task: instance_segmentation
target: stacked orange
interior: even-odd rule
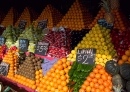
[[[16,28],[18,26],[20,21],[22,20],[26,20],[27,22],[26,27],[30,25],[31,23],[31,16],[28,8],[26,7],[22,13],[20,17],[15,24]]]
[[[11,8],[8,12],[4,19],[3,20],[1,24],[2,25],[6,27],[9,25],[14,25],[14,22],[18,19],[19,15],[18,17],[18,12],[13,8]]]
[[[69,91],[67,86],[66,86],[69,81],[69,79],[68,72],[71,67],[70,64],[70,62],[67,62],[66,58],[61,58],[63,59],[58,60],[46,74],[42,79],[42,80],[37,88],[37,91],[40,92],[67,92]]]
[[[38,87],[40,82],[41,82],[43,77],[42,70],[41,68],[39,71],[38,69],[35,73],[36,85]]]
[[[30,88],[34,90],[36,89],[36,82],[33,80],[27,78],[23,76],[19,75],[16,74],[14,78],[14,82],[15,81]]]
[[[83,86],[82,84],[80,91],[79,89],[79,92],[111,92],[112,90],[112,77],[107,73],[102,65],[97,65],[89,75],[84,82]]]
[[[129,22],[124,15],[125,14],[120,13],[122,12],[118,10],[111,10],[113,14],[114,18],[114,29],[118,29],[120,31],[126,31],[130,24]],[[102,18],[104,18],[105,12],[106,11],[102,8],[101,8],[94,20],[89,26],[90,30],[93,26],[94,27],[95,24],[97,24],[97,21]]]
[[[91,15],[86,8],[87,7],[82,4],[77,0],[76,0],[70,8],[69,10],[63,18],[57,25],[58,27],[63,26],[67,27],[73,30],[75,30],[88,29],[89,24],[92,22],[92,16]]]
[[[53,28],[55,25],[56,27],[56,25],[62,18],[62,14],[56,9],[51,5],[47,5],[41,14],[36,21],[35,26],[37,26],[39,21],[43,20],[48,19],[48,22],[47,27],[49,28]]]
[[[130,63],[130,47],[129,49],[125,51],[125,55],[121,56],[123,57],[118,61],[119,66],[120,65],[126,62],[126,63]]]
[[[5,55],[3,59],[3,62],[5,62],[11,65],[8,66],[10,66],[9,69],[9,71],[7,77],[13,80],[14,80],[14,76],[16,71],[16,64],[18,59],[18,55],[16,53],[18,52],[17,48],[16,50],[13,50],[9,49],[7,53]]]

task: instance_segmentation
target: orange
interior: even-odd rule
[[[63,86],[63,90],[64,92],[68,92],[68,87],[67,86]]]
[[[91,92],[91,87],[89,86],[86,87],[86,92]]]
[[[97,84],[96,82],[94,85],[95,88],[98,88],[99,86],[98,82]]]
[[[64,64],[67,60],[66,58],[65,58],[63,58],[61,59]]]
[[[125,55],[130,56],[130,51],[128,50],[126,50],[125,53]]]
[[[65,64],[64,62],[63,67],[66,68],[67,66],[66,62]]]
[[[62,69],[60,72],[60,75],[64,75],[65,73],[64,69],[63,71]]]
[[[67,66],[70,66],[70,62],[66,62]]]
[[[95,76],[95,78],[100,79],[101,76],[98,72]]]
[[[122,58],[122,60],[126,62],[128,60],[128,56],[127,55],[123,55]]]
[[[66,81],[62,81],[61,84],[62,86],[66,86],[67,82],[66,84]]]
[[[90,82],[90,87],[94,87],[94,83],[92,82]]]
[[[81,88],[79,91],[80,92],[85,92],[85,90]]]
[[[101,84],[99,85],[103,84],[103,80],[102,79],[98,79],[98,84]]]
[[[124,62],[121,58],[118,62],[119,65],[122,65]]]
[[[60,78],[60,79],[65,81],[66,79],[66,78],[63,74]]]
[[[92,80],[94,83],[97,83],[98,80],[95,78]]]
[[[128,62],[130,62],[130,56],[128,59]]]
[[[105,87],[102,85],[100,85],[99,88],[100,90],[104,90]]]
[[[56,70],[52,67],[50,70],[50,72],[54,72]]]
[[[50,86],[53,87],[54,85],[54,83],[52,82],[50,82]]]
[[[86,80],[85,79],[84,85],[87,86],[89,85],[89,82]]]
[[[98,69],[102,69],[103,67],[103,66],[99,64],[95,67]]]
[[[60,74],[56,74],[55,78],[59,79],[61,77]]]
[[[104,74],[106,72],[104,71],[106,70],[103,69],[99,70],[100,75],[101,74]]]
[[[104,80],[102,81],[106,81],[108,79],[106,75],[104,74],[105,75],[101,75],[101,78]]]
[[[58,68],[59,70],[63,70],[64,67],[61,65],[59,65]]]
[[[62,65],[62,61],[60,60],[58,60],[57,64],[60,65]]]
[[[93,72],[92,72],[88,75],[92,78],[96,77],[95,76],[95,73]]]
[[[81,86],[81,89],[84,89],[85,91],[86,87],[84,84]]]
[[[61,90],[62,90],[62,86],[60,85],[58,85],[58,89]]]
[[[98,69],[96,67],[93,71],[94,73],[98,73]]]

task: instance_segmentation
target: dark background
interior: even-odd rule
[[[0,9],[4,11],[6,14],[7,12],[12,5],[15,9],[16,9],[21,13],[26,6],[32,7],[34,10],[40,14],[47,4],[51,4],[56,8],[62,13],[65,14],[75,0],[0,0]],[[93,16],[96,16],[97,13],[100,8],[99,6],[99,2],[102,0],[78,0],[80,1],[84,4],[86,5],[86,6]],[[128,2],[128,0],[120,0],[120,8],[122,11],[127,17],[127,19],[130,14],[130,6]]]

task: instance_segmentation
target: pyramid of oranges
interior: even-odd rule
[[[51,5],[49,5],[51,4],[47,5],[41,14],[36,21],[35,26],[37,26],[39,21],[43,20],[48,19],[47,27],[49,28],[53,28],[55,25],[56,27],[56,25],[62,18],[62,14],[56,9]]]
[[[63,59],[58,60],[52,67],[51,69],[47,71],[46,75],[44,75],[44,76],[36,90],[39,92],[68,92],[69,90],[67,86],[66,86],[69,81],[69,79],[68,72],[71,67],[70,64],[70,62],[67,62],[66,58],[61,58]]]
[[[10,64],[9,67],[9,69],[7,77],[13,80],[14,80],[14,78],[16,70],[16,66],[18,58],[18,55],[15,53],[18,53],[18,49],[13,50],[15,49],[9,49],[5,55],[3,59],[3,62],[5,62],[9,64]]]
[[[105,71],[104,67],[99,64],[97,65],[96,66],[86,79],[80,89],[79,92],[111,92],[112,90],[112,77]]]
[[[75,30],[88,29],[88,25],[92,22],[92,17],[84,5],[82,4],[77,0],[76,0],[70,8],[69,10],[59,23],[57,25],[58,27],[63,26],[67,27],[73,30]]]
[[[5,16],[5,14],[1,9],[0,11],[0,24],[2,22]]]
[[[16,28],[18,26],[20,21],[22,20],[26,20],[27,22],[26,27],[30,25],[31,23],[31,15],[28,8],[26,7],[19,18],[15,24]]]
[[[5,26],[6,27],[9,25],[14,25],[14,23],[18,18],[19,16],[17,11],[13,8],[11,8],[8,12],[7,14],[1,23],[1,25]]]
[[[114,17],[114,29],[118,29],[120,31],[126,31],[129,26],[130,23],[124,15],[120,10],[116,9],[117,10],[111,10],[112,13]],[[102,7],[93,21],[89,26],[90,30],[93,26],[94,28],[94,26],[97,22],[99,19],[104,18],[105,14],[105,11]]]
[[[71,52],[68,56],[67,60],[70,61],[76,61],[76,57],[77,49],[81,49],[84,48],[82,49],[89,48],[95,48],[96,50],[96,59],[95,57],[96,64],[100,64],[104,66],[105,66],[105,63],[109,60],[110,60],[117,55],[116,52],[116,50],[114,50],[114,46],[111,41],[110,33],[110,29],[106,29],[106,28],[101,26],[97,24],[92,28],[93,29],[88,32],[90,33],[87,33],[85,37],[83,37],[82,41],[79,43],[77,45]]]

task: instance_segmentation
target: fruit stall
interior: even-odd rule
[[[50,4],[47,5],[40,14],[36,12],[30,7],[26,7],[21,14],[16,11],[12,6],[6,15],[0,11],[0,24],[1,22],[0,30],[1,34],[0,35],[0,92],[130,92],[130,27],[130,22],[121,11],[119,8],[119,0],[101,0],[100,5],[100,9],[96,17],[93,17],[86,7],[78,0],[75,1],[68,10],[66,14],[63,14]]]

